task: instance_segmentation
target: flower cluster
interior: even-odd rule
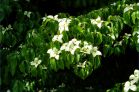
[[[137,86],[136,85],[139,81],[139,70],[135,69],[134,74],[130,75],[129,80],[130,81],[127,81],[124,85],[124,92],[128,92],[129,90],[136,91],[137,90]]]
[[[94,58],[95,57],[98,55],[102,55],[102,54],[100,51],[99,52],[97,47],[94,47],[86,41],[83,42],[83,47],[80,46],[81,42],[82,41],[75,39],[77,38],[73,38],[73,39],[66,43],[63,43],[59,51],[58,49],[54,47],[54,48],[48,50],[48,51],[46,52],[50,54],[50,58],[54,57],[54,58],[58,60],[59,58],[59,53],[60,55],[61,51],[65,50],[64,51],[70,52],[73,56],[75,52],[78,48],[80,52],[86,54],[92,54]]]
[[[62,50],[69,51],[73,56],[74,54],[74,53],[76,50],[77,49],[81,47],[79,46],[81,42],[82,41],[78,41],[78,40],[74,38],[75,39],[73,39],[67,43],[65,43],[61,46],[60,50]]]
[[[37,57],[34,59],[35,60],[31,62],[31,65],[36,67],[37,69],[38,65],[43,61],[39,60]]]
[[[96,24],[100,29],[102,26],[103,21],[102,21],[100,16],[99,15],[97,19],[90,19],[92,24]]]

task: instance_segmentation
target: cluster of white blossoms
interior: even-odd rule
[[[49,15],[49,16],[46,17],[52,19],[53,19],[57,21],[58,21],[59,25],[59,29],[58,27],[59,34],[58,35],[54,35],[54,37],[52,39],[53,42],[57,41],[57,42],[63,43],[63,44],[62,45],[59,51],[55,46],[54,48],[50,48],[47,52],[49,55],[50,53],[50,58],[56,58],[54,59],[59,60],[59,55],[63,50],[69,52],[70,52],[73,56],[75,52],[78,48],[80,51],[81,52],[87,54],[92,54],[93,56],[94,57],[98,55],[101,55],[101,52],[97,50],[99,49],[96,47],[91,46],[93,45],[89,45],[86,41],[82,42],[84,43],[84,46],[82,47],[80,47],[81,41],[76,39],[76,38],[71,39],[69,42],[67,42],[65,43],[64,44],[62,38],[63,38],[63,31],[69,31],[69,28],[68,27],[71,21],[71,19],[67,18],[58,18],[58,15],[54,16]],[[101,28],[103,20],[102,22],[100,17],[96,18],[98,19],[92,20],[91,19],[91,23],[96,24],[97,24],[98,27]]]
[[[60,50],[64,50],[70,52],[73,56],[74,54],[74,53],[76,50],[77,49],[81,47],[79,46],[81,42],[82,41],[78,41],[78,40],[74,38],[75,39],[73,39],[67,43],[65,43],[61,46]]]
[[[100,29],[102,27],[102,23],[105,21],[101,20],[101,17],[99,15],[97,19],[90,19],[92,24],[96,24]]]
[[[46,52],[50,54],[50,58],[52,58],[52,57],[56,59],[57,61],[59,59],[59,55],[63,50],[69,52],[70,52],[73,56],[75,52],[78,48],[80,52],[86,54],[92,54],[94,58],[95,57],[98,55],[102,55],[102,54],[100,51],[99,52],[97,47],[94,47],[86,41],[83,42],[83,47],[80,46],[81,42],[82,41],[75,39],[77,38],[74,38],[69,41],[70,42],[63,43],[59,51],[57,48],[54,48],[50,49]]]
[[[128,92],[129,90],[136,91],[137,91],[137,87],[136,84],[139,83],[139,70],[135,69],[134,74],[130,75],[129,80],[130,81],[127,81],[124,85],[124,92]]]
[[[37,69],[38,65],[43,61],[39,60],[37,57],[33,60],[35,61],[30,62],[33,67],[34,65]]]

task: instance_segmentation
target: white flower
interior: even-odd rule
[[[114,34],[108,34],[108,36],[110,36],[114,41],[115,39],[116,38]]]
[[[36,67],[37,69],[37,67],[42,61],[37,58],[35,58],[34,61],[31,62],[31,65]]]
[[[61,46],[60,50],[63,50],[68,51],[73,55],[75,54],[73,53],[77,50],[76,49],[80,48],[79,43],[80,45],[81,41],[77,41],[77,39],[73,38],[75,39],[73,39],[67,43],[65,43]]]
[[[52,58],[52,57],[56,59],[57,60],[59,60],[59,54],[62,52],[60,51],[56,48],[55,47],[53,48],[48,50],[48,51],[46,52],[50,54],[50,58]]]
[[[93,57],[96,57],[98,55],[102,55],[102,54],[100,51],[99,52],[97,47],[93,47],[93,49],[92,53]]]
[[[70,49],[69,48],[69,44],[68,43],[64,43],[61,47],[60,50],[62,50],[69,51]]]
[[[63,42],[62,39],[63,35],[61,34],[59,35],[55,35],[52,39],[53,42],[57,41],[61,43]]]
[[[139,80],[139,70],[136,69],[134,72],[134,76],[133,74],[131,75],[130,75],[129,79],[130,79],[132,84],[137,83]]]
[[[134,75],[139,78],[139,70],[135,69],[134,71]]]
[[[124,10],[124,13],[130,10],[133,10],[133,6],[129,5],[131,6],[127,6]]]
[[[62,18],[64,19],[60,19],[58,20],[59,24],[59,30],[61,34],[63,31],[69,31],[69,28],[68,27],[71,20],[66,18]]]
[[[124,86],[124,92],[128,92],[129,90],[136,91],[137,89],[136,85],[131,84],[129,81],[127,81]]]
[[[53,15],[48,15],[47,18],[54,19],[54,20],[58,20],[58,15],[52,16]]]
[[[96,24],[100,29],[102,26],[103,21],[102,21],[100,16],[99,15],[97,19],[91,19],[91,23],[94,24]]]
[[[87,61],[82,62],[84,63],[80,63],[76,66],[78,67],[85,68],[85,66],[87,62]]]
[[[24,11],[24,15],[25,15],[29,18],[30,18],[31,12],[29,11]]]
[[[91,54],[91,52],[93,48],[93,46],[88,44],[85,40],[84,42],[84,47],[81,48],[81,52],[85,53],[86,54]]]

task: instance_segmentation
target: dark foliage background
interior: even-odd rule
[[[27,30],[34,29],[38,29],[40,26],[42,22],[42,17],[46,15],[55,15],[59,13],[66,13],[68,17],[69,16],[74,16],[76,17],[80,15],[86,14],[91,11],[94,10],[108,6],[112,3],[118,1],[116,0],[16,0],[1,0],[0,3],[0,25],[4,26],[5,27],[9,25],[10,24],[12,25],[14,30],[10,33],[12,34],[16,37],[16,41],[11,48],[8,44],[11,42],[8,42],[11,36],[8,35],[6,40],[1,43],[0,44],[0,48],[10,48],[9,50],[0,50],[0,70],[1,80],[5,80],[0,85],[0,89],[4,92],[7,88],[11,88],[11,78],[12,80],[16,79],[16,76],[9,78],[12,76],[8,76],[9,71],[6,75],[7,70],[6,70],[5,66],[8,65],[6,58],[7,55],[16,50],[18,51],[18,47],[21,43],[25,43],[25,38],[27,34]],[[133,50],[130,46],[128,47],[127,47],[124,55],[116,56],[112,55],[107,58],[102,58],[102,65],[97,69],[88,77],[84,80],[81,79],[71,72],[73,70],[64,69],[66,70],[60,70],[53,74],[53,75],[49,76],[48,80],[46,80],[47,84],[45,86],[49,89],[55,88],[56,87],[61,83],[63,82],[67,85],[65,89],[66,91],[70,92],[79,92],[84,90],[86,91],[85,87],[87,86],[91,86],[95,89],[103,89],[99,92],[105,92],[108,88],[112,88],[117,83],[121,83],[127,80],[128,80],[129,75],[133,74],[134,69],[139,69],[139,54],[134,48]],[[27,17],[23,16],[23,11],[30,11],[32,12],[32,16],[29,20]],[[126,25],[122,31],[125,33],[125,32],[129,32],[131,31],[131,27],[126,27]],[[127,0],[127,3],[130,3],[137,2],[137,0]],[[44,85],[42,86],[43,87],[35,85],[38,86],[34,88],[38,88],[43,89]]]

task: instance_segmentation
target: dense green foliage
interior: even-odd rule
[[[44,18],[38,11],[34,12],[30,10],[27,11],[21,6],[25,4],[19,4],[24,1],[19,1],[3,0],[1,4],[0,13],[0,54],[1,62],[0,64],[1,68],[0,85],[3,91],[9,89],[13,92],[21,92],[50,91],[55,90],[64,92],[69,90],[77,92],[83,90],[70,90],[73,88],[70,88],[67,81],[76,82],[76,77],[80,80],[84,80],[96,72],[103,64],[106,60],[117,61],[112,57],[118,57],[117,60],[118,62],[119,57],[126,54],[128,49],[134,50],[136,54],[139,53],[139,3],[133,2],[132,4],[128,0],[118,1],[110,5],[99,5],[101,8],[82,15],[76,16],[70,16],[70,14],[64,13],[58,13],[58,15],[52,16],[46,15]],[[95,2],[92,4],[97,5],[99,0],[88,0],[85,5],[82,5],[85,0],[81,0],[81,4],[77,5],[77,2],[74,6],[79,7],[84,6],[84,7],[92,2]],[[115,92],[115,90],[123,90],[123,84],[116,84],[117,89],[113,88],[111,92]],[[87,88],[82,89],[89,90],[97,90],[97,88]],[[135,61],[131,61],[137,64],[138,60],[135,55]],[[98,89],[98,91],[102,92],[107,89]],[[33,2],[27,0],[26,3]],[[70,4],[68,0],[67,0],[66,4]],[[114,0],[109,0],[108,4]],[[63,80],[59,77],[64,76]],[[138,68],[136,65],[132,68]],[[117,63],[116,66],[120,66]],[[78,2],[80,0],[75,0]],[[16,14],[14,17],[14,13]],[[54,89],[54,87],[58,89]],[[68,7],[72,5],[67,6]],[[124,62],[125,61],[119,61]]]

